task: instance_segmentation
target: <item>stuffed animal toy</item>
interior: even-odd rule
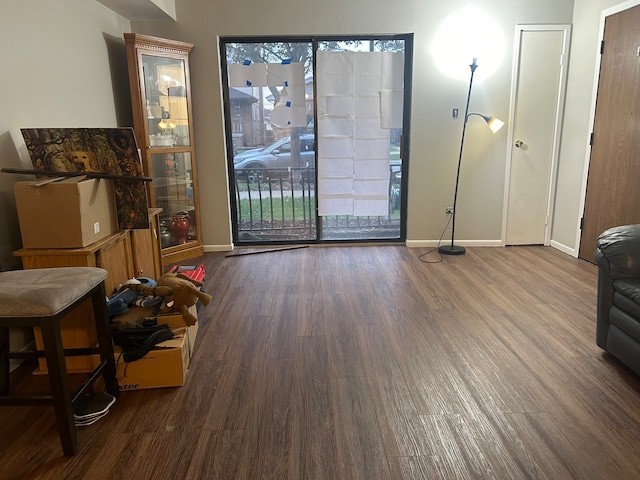
[[[211,301],[212,297],[199,289],[204,284],[181,273],[166,273],[157,280],[157,287],[151,287],[141,284],[132,287],[148,295],[161,295],[165,298],[167,308],[180,310],[188,326],[197,323],[197,318],[190,313],[188,309],[195,304],[199,299],[205,307]]]

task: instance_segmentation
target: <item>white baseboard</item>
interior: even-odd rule
[[[456,240],[454,244],[466,247],[502,247],[502,240]],[[405,245],[409,248],[434,248],[438,246],[438,240],[406,240]],[[559,250],[564,253],[577,258],[579,252],[575,249],[567,246],[555,241],[551,241],[550,246]],[[229,244],[227,245],[203,245],[204,252],[234,251],[234,244]],[[446,241],[441,241],[440,244],[446,244]]]
[[[559,250],[564,253],[572,256],[576,258],[578,257],[578,255],[579,251],[577,249],[569,247],[556,241],[551,240],[553,241],[550,242],[550,246]]]
[[[232,251],[235,247],[231,244],[227,245],[205,245],[203,246],[204,252],[211,252],[228,251]]]
[[[503,246],[501,240],[455,240],[455,244],[466,247],[499,247]],[[406,246],[410,248],[427,248],[432,247],[434,248],[438,246],[438,240],[406,240]],[[439,244],[443,245],[450,243],[450,239],[447,241],[442,240]]]
[[[456,240],[454,244],[466,247],[498,247],[503,246],[501,240]],[[434,248],[438,246],[438,240],[406,240],[406,246],[410,248]],[[566,254],[577,258],[579,252],[575,249],[567,246],[556,241],[551,241],[549,246],[556,249]],[[447,242],[442,241],[441,244],[446,244]]]

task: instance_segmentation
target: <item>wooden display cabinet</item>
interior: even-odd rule
[[[159,221],[159,216],[161,209],[152,207],[149,211],[149,230],[139,229],[131,230],[131,242],[133,265],[134,272],[136,277],[148,277],[157,280],[164,273],[162,264]]]
[[[187,259],[202,255],[203,249],[201,240],[195,151],[193,130],[189,68],[189,54],[194,45],[188,43],[131,33],[125,33],[130,84],[136,140],[142,154],[145,175],[153,177],[153,181],[148,189],[150,206],[162,209],[158,221],[158,229],[161,247],[163,264],[175,263]]]

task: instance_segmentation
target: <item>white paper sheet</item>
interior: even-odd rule
[[[317,76],[317,91],[319,97],[326,96],[340,95],[341,96],[352,96],[354,93],[354,81],[353,76],[343,72],[337,72],[332,74],[324,73],[319,73]]]
[[[289,64],[285,64],[269,63],[267,69],[267,86],[300,86],[304,87],[304,65],[300,62],[293,62]]]
[[[270,120],[273,125],[279,127],[307,127],[306,110],[306,106],[303,105],[299,106],[291,106],[289,107],[282,103],[275,106],[270,115]]]
[[[380,118],[380,98],[379,93],[376,92],[375,94],[363,96],[355,97],[354,102],[354,116],[359,117],[371,117]]]
[[[382,162],[380,159],[358,159],[353,161],[353,173],[355,178],[383,178],[388,179],[390,176],[389,162],[384,158]]]
[[[355,90],[354,88],[355,95],[359,96],[372,95],[378,95],[380,90],[381,81],[381,77],[379,73],[377,74],[358,74],[356,77]]]
[[[375,179],[363,178],[359,179],[355,179],[353,184],[354,194],[357,197],[387,198],[389,185],[388,176],[387,178]]]
[[[347,215],[388,216],[390,130],[382,125],[391,124],[397,117],[397,106],[393,103],[396,98],[392,93],[381,95],[382,84],[394,85],[403,78],[404,72],[383,75],[383,68],[396,68],[403,59],[393,54],[383,54],[379,52],[318,52],[317,70],[318,140],[318,210],[320,215]],[[386,104],[383,108],[383,97]]]
[[[402,90],[404,87],[404,54],[402,53],[382,52],[382,65],[381,69],[382,75],[382,81],[380,87],[381,89],[398,90]]]
[[[355,126],[353,118],[347,117],[333,117],[325,116],[318,119],[318,134],[320,138],[335,136],[348,136],[353,137],[355,132]]]
[[[389,161],[390,141],[388,135],[386,138],[370,139],[355,139],[355,150],[354,155],[356,159],[384,159],[388,162]]]
[[[333,136],[331,137],[324,137],[321,142],[318,142],[318,151],[319,161],[325,158],[344,158],[350,156],[353,158],[354,144],[354,139],[350,136]]]
[[[353,211],[355,216],[387,216],[389,213],[389,203],[388,198],[384,199],[360,199],[356,198],[353,203]]]
[[[353,215],[354,209],[354,202],[352,194],[338,197],[327,197],[320,194],[318,198],[318,212],[319,216],[346,215]]]
[[[290,86],[288,87],[284,87],[280,90],[281,96],[281,101],[290,101],[299,104],[305,104],[305,91],[304,86]]]
[[[318,169],[318,176],[321,178],[328,178],[332,176],[339,177],[353,177],[355,169],[353,158],[324,158],[322,162],[319,162]]]
[[[254,87],[267,86],[267,64],[263,63],[252,63],[248,65],[240,64],[229,64],[229,86],[234,87],[245,87],[250,86]]]
[[[317,53],[318,73],[327,72],[327,73],[340,72],[354,72],[354,52],[319,51]]]
[[[347,195],[352,196],[354,188],[354,181],[351,175],[348,177],[327,177],[319,179],[318,187],[322,190],[322,194],[326,197],[338,195]]]
[[[403,124],[403,114],[404,90],[382,90],[380,93],[380,110],[381,128],[402,128]]]
[[[380,128],[380,123],[381,121],[379,116],[375,117],[358,117],[354,123],[355,127],[355,137],[359,139],[388,139],[390,142],[389,134],[389,130],[387,129]],[[389,152],[389,145],[387,145],[385,155],[388,156]]]
[[[335,116],[342,116],[346,118],[354,118],[354,96],[326,96],[324,97],[319,97],[317,101],[318,117],[321,118],[328,115]]]
[[[382,65],[382,52],[348,52],[354,57],[352,61],[356,75],[364,75],[373,74],[379,76],[381,75]]]

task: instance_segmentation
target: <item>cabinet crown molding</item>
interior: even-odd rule
[[[128,45],[133,45],[137,47],[143,47],[156,50],[167,50],[184,53],[185,52],[190,52],[194,45],[190,43],[174,40],[167,39],[146,35],[134,33],[124,33],[125,43]]]

